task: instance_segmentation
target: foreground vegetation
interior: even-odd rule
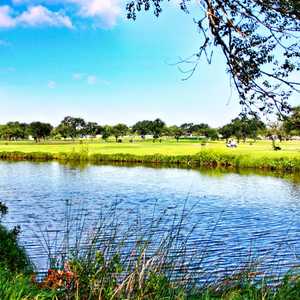
[[[95,269],[88,271],[85,266],[77,262],[77,266],[81,272],[76,274],[76,279],[73,278],[74,272],[66,273],[63,271],[51,271],[42,283],[36,283],[31,276],[22,274],[14,274],[4,269],[0,269],[0,296],[2,300],[79,300],[84,299],[96,300],[100,299],[107,300],[133,299],[146,300],[183,300],[187,299],[192,300],[296,300],[300,299],[300,277],[297,275],[286,275],[275,287],[263,281],[254,282],[249,273],[244,273],[222,281],[213,285],[200,288],[186,289],[180,285],[169,281],[163,274],[148,272],[148,269],[136,270],[135,278],[130,278],[131,282],[125,280],[119,283],[116,282],[115,268],[120,267],[117,265],[114,267],[109,265],[104,267],[103,262],[95,261]],[[71,268],[76,269],[76,263]],[[71,274],[69,278],[67,274]]]
[[[190,258],[187,240],[193,230],[184,228],[185,209],[172,217],[171,226],[158,239],[154,238],[164,222],[164,214],[144,227],[135,222],[124,231],[118,222],[117,211],[117,206],[109,208],[110,215],[104,215],[95,229],[86,238],[81,226],[84,222],[80,215],[76,214],[76,236],[82,236],[75,239],[75,244],[67,238],[74,229],[71,214],[67,216],[70,222],[60,249],[62,256],[57,255],[49,257],[50,266],[48,272],[37,280],[29,259],[25,257],[24,251],[16,242],[16,235],[10,235],[11,241],[8,247],[1,235],[0,248],[6,245],[8,251],[0,253],[0,300],[7,300],[99,300],[116,300],[121,299],[158,300],[162,299],[177,300],[186,299],[197,300],[295,300],[300,299],[300,276],[298,270],[294,270],[278,281],[258,271],[256,263],[251,262],[237,269],[231,276],[216,280],[209,280],[209,275],[202,271],[203,251]],[[196,264],[196,270],[189,269]],[[16,266],[12,261],[19,261]],[[66,248],[70,249],[66,256]],[[201,281],[205,277],[207,281]]]
[[[117,162],[161,164],[168,164],[177,165],[185,167],[198,167],[202,166],[211,167],[222,167],[238,169],[241,168],[247,168],[271,170],[279,170],[300,171],[300,142],[294,141],[288,141],[280,143],[281,151],[273,151],[271,141],[264,141],[240,143],[236,149],[231,149],[227,148],[224,141],[214,142],[188,141],[162,140],[162,142],[142,141],[117,143],[109,142],[101,142],[69,141],[63,142],[59,141],[49,141],[37,144],[33,142],[20,142],[0,143],[0,159],[7,160],[56,160],[64,162],[72,161],[77,162],[83,161],[95,163],[108,162]]]

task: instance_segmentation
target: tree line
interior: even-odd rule
[[[124,136],[129,135],[139,135],[143,140],[148,136],[152,137],[154,141],[164,136],[172,137],[178,140],[185,137],[200,137],[212,140],[216,140],[222,138],[227,140],[233,137],[239,142],[248,138],[256,140],[260,136],[283,139],[287,139],[293,136],[300,136],[300,105],[292,109],[291,114],[283,119],[278,118],[275,122],[267,124],[257,117],[242,116],[235,118],[229,123],[219,128],[213,128],[205,123],[193,124],[195,123],[186,123],[179,125],[167,126],[165,122],[160,119],[139,121],[130,127],[122,123],[117,124],[113,126],[109,125],[100,125],[95,122],[87,122],[81,118],[68,116],[63,119],[57,127],[55,127],[48,123],[38,122],[33,122],[29,124],[18,122],[9,122],[4,125],[0,125],[0,138],[6,140],[17,140],[28,139],[30,135],[37,143],[43,139],[53,138],[54,139],[73,139],[87,137],[95,137],[101,135],[102,139],[106,140],[110,137],[114,137],[116,142],[121,141]]]

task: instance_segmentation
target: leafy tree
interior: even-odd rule
[[[294,107],[291,112],[291,115],[287,117],[284,121],[283,125],[286,132],[290,135],[300,135],[300,106],[296,106],[298,107]]]
[[[119,137],[123,137],[124,136],[128,133],[129,129],[127,125],[119,123],[119,124],[116,125],[112,127],[112,129],[111,134],[115,137],[116,141],[117,142],[119,138]]]
[[[112,127],[108,125],[105,125],[102,129],[102,139],[106,141],[112,134]]]
[[[64,118],[59,125],[56,130],[61,136],[65,138],[70,137],[73,139],[84,133],[85,125],[86,125],[84,120],[81,118],[77,118],[69,116],[68,116]]]
[[[281,113],[287,113],[289,109],[288,99],[300,84],[300,82],[292,79],[293,75],[300,70],[299,58],[300,54],[299,38],[300,26],[300,0],[199,0],[195,6],[191,0],[180,0],[180,7],[183,12],[193,14],[195,9],[198,16],[194,20],[202,39],[196,53],[189,58],[180,60],[181,70],[187,64],[187,69],[183,71],[187,79],[194,73],[203,58],[211,64],[214,48],[218,48],[223,54],[226,64],[226,69],[230,75],[231,81],[237,92],[244,112],[254,113],[259,112],[269,113],[277,109]],[[127,18],[135,20],[140,10],[151,11],[158,17],[163,9],[164,0],[127,0]]]
[[[168,133],[169,135],[174,137],[177,141],[178,142],[180,138],[180,137],[184,135],[184,133],[183,129],[175,125],[173,126],[168,127]]]
[[[96,135],[101,133],[102,131],[102,127],[95,122],[89,122],[85,123],[85,124],[82,130],[82,131],[85,135],[96,136]]]
[[[242,138],[244,141],[245,142],[247,138],[251,138],[256,139],[259,132],[263,130],[265,130],[266,127],[264,123],[257,117],[253,117],[249,118],[245,116],[244,116],[233,119],[229,124],[227,124],[219,129],[220,134],[228,141],[228,139],[232,136],[236,136],[238,143]]]
[[[204,123],[200,123],[202,124],[194,124],[190,127],[190,131],[193,133],[199,134],[200,135],[204,135],[205,129],[206,131],[209,127],[209,125]]]
[[[151,133],[153,134],[153,138],[156,139],[158,139],[162,135],[164,127],[165,127],[165,123],[160,119],[159,118],[155,120],[154,120],[151,125]]]
[[[27,124],[23,123],[15,122],[9,122],[5,125],[1,126],[0,130],[0,134],[1,138],[8,140],[12,140],[23,139],[27,137]]]
[[[228,142],[228,140],[232,135],[233,137],[234,131],[232,124],[227,124],[225,125],[219,129],[219,131],[223,138],[227,140],[225,141]]]
[[[64,138],[67,138],[71,136],[71,131],[69,126],[65,124],[60,123],[55,129],[54,131],[55,133],[56,134]]]
[[[47,123],[37,122],[33,122],[29,124],[28,128],[28,132],[34,139],[37,143],[40,139],[44,139],[50,136],[51,132],[53,128],[51,124]]]
[[[257,138],[260,133],[263,134],[266,132],[266,126],[264,122],[263,122],[259,119],[255,117],[247,119],[247,122],[248,129],[247,136],[255,140],[255,142]]]
[[[132,132],[140,135],[143,140],[147,134],[151,134],[152,122],[152,121],[147,120],[143,120],[138,122],[132,126]]]
[[[217,129],[213,128],[209,128],[211,127],[208,128],[204,130],[203,131],[203,135],[207,138],[211,139],[212,140],[218,140],[219,138],[219,134]]]

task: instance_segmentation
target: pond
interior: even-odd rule
[[[300,246],[300,183],[296,180],[289,180],[273,176],[253,174],[243,174],[170,168],[154,168],[138,166],[131,167],[103,165],[69,166],[53,162],[45,163],[17,162],[0,162],[0,200],[7,204],[9,212],[2,222],[10,228],[16,225],[21,225],[20,240],[39,270],[46,270],[47,248],[56,248],[52,236],[58,237],[64,230],[67,209],[70,205],[76,208],[74,212],[85,211],[85,224],[87,228],[96,222],[104,211],[109,215],[111,207],[116,204],[119,222],[132,223],[140,216],[141,226],[146,226],[150,220],[164,214],[166,221],[161,223],[162,232],[167,224],[172,222],[172,214],[184,211],[188,212],[184,219],[185,230],[193,229],[188,238],[191,256],[196,247],[205,249],[205,258],[202,259],[203,267],[208,272],[223,274],[230,272],[236,267],[252,259],[257,260],[261,268],[279,273],[299,264]]]

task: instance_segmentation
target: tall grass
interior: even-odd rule
[[[63,162],[88,162],[92,163],[111,162],[161,165],[165,164],[186,167],[206,167],[215,168],[219,167],[235,169],[241,169],[245,168],[269,170],[300,171],[300,156],[290,155],[287,153],[272,155],[272,152],[254,153],[250,153],[246,154],[242,152],[215,150],[210,150],[204,149],[198,153],[193,155],[165,155],[161,154],[145,155],[138,155],[122,153],[116,154],[107,154],[95,153],[89,154],[88,147],[84,147],[79,151],[74,151],[66,153],[30,152],[31,153],[21,152],[0,152],[0,159],[5,160],[19,160],[42,161],[57,160]]]
[[[3,300],[53,300],[57,299],[55,295],[56,295],[56,291],[49,289],[40,289],[32,280],[30,276],[19,273],[20,274],[13,273],[2,267],[0,267],[0,299]]]
[[[57,299],[61,300],[66,299],[146,299],[202,299],[210,300],[215,299],[284,300],[300,299],[300,279],[299,272],[290,273],[277,281],[258,271],[258,262],[252,258],[247,262],[234,270],[231,274],[223,277],[214,277],[205,270],[204,261],[209,251],[208,242],[200,249],[190,241],[197,224],[191,228],[186,221],[190,212],[184,204],[181,209],[177,208],[175,213],[169,214],[166,210],[161,212],[154,218],[146,219],[140,214],[124,223],[117,204],[109,207],[100,214],[98,222],[91,227],[87,227],[85,212],[78,209],[68,202],[63,233],[54,252],[47,250],[50,241],[40,240],[49,254],[49,272],[37,285],[42,289],[55,291]],[[210,227],[212,236],[220,220],[216,220]],[[153,216],[156,215],[156,205],[153,210]],[[217,261],[213,266],[217,269]]]
[[[50,267],[50,272],[44,279],[41,285],[45,287],[57,286],[57,282],[64,282],[58,286],[71,299],[178,299],[194,287],[201,271],[201,262],[204,253],[195,253],[192,261],[189,254],[188,241],[194,228],[189,228],[183,223],[187,213],[185,207],[170,217],[166,211],[161,212],[157,218],[143,219],[137,214],[135,219],[130,219],[127,223],[123,223],[124,219],[119,212],[117,204],[114,204],[99,216],[99,220],[89,231],[85,227],[87,217],[75,208],[73,213],[71,208],[67,207],[63,235],[57,245],[61,245],[54,252],[47,249],[50,241],[40,240],[48,254],[55,253],[55,255],[49,255]],[[197,262],[199,265],[195,273],[195,269]],[[153,215],[156,209],[154,206]]]

